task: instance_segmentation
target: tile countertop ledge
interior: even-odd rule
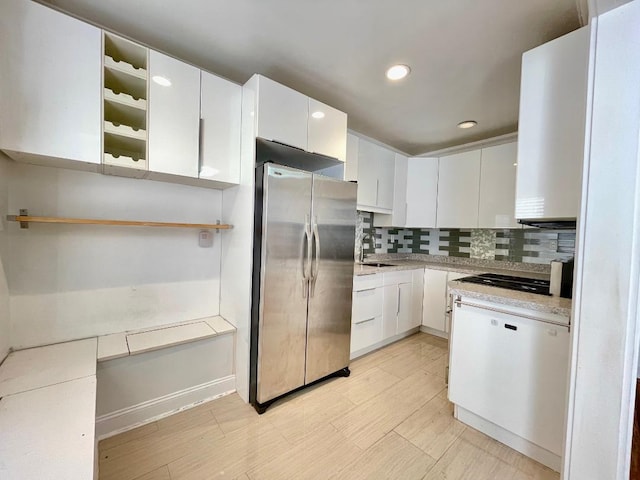
[[[571,313],[572,299],[521,292],[491,286],[453,281],[448,282],[449,294],[461,296],[468,299],[474,299],[502,304],[534,311],[559,315],[570,319]]]
[[[490,273],[521,276],[530,278],[549,279],[550,265],[538,264],[532,264],[503,261],[462,258],[420,254],[395,255],[391,254],[377,254],[366,257],[364,264],[354,263],[354,275],[366,275],[393,271],[425,268],[473,274]],[[390,264],[393,266],[377,267],[366,264],[368,263],[383,263]]]

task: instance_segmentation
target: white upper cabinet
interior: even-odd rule
[[[62,167],[66,161],[81,162],[96,170],[101,162],[101,107],[102,33],[100,29],[31,1],[2,0],[0,7],[0,148],[15,159]]]
[[[378,213],[374,215],[373,222],[374,226],[399,227],[404,227],[406,222],[407,208],[407,203],[405,194],[407,186],[408,159],[406,156],[396,153],[395,156],[394,181],[393,206],[391,214],[382,214]]]
[[[308,109],[309,114],[308,123],[308,142],[306,150],[335,158],[344,162],[346,159],[347,137],[347,115],[343,112],[322,103],[316,100],[309,98],[308,100],[309,104]]]
[[[383,213],[391,213],[393,206],[395,167],[395,152],[366,140],[360,139],[358,145],[358,209],[368,211]]]
[[[572,219],[578,216],[581,197],[581,177],[583,164],[589,42],[590,38],[589,27],[584,27],[523,54],[520,99],[516,200],[516,219]]]
[[[411,228],[436,228],[436,223],[438,184],[438,173],[439,163],[438,158],[414,157],[408,159],[408,168],[406,194],[406,221],[405,226]]]
[[[242,87],[226,80],[206,72],[201,72],[201,88],[200,153],[200,159],[199,178],[235,184],[239,183],[240,175],[241,113]]]
[[[158,173],[198,178],[199,149],[200,99],[200,70],[183,62],[154,51],[149,51],[149,58],[148,153],[149,170]]]
[[[484,148],[482,149],[481,160],[479,206],[478,221],[478,227],[491,229],[498,228],[518,228],[515,218],[515,194],[517,147],[516,142],[506,144]]]
[[[308,137],[309,98],[303,94],[263,76],[258,76],[258,80],[257,136],[266,139],[307,150]]]
[[[437,228],[475,228],[478,223],[478,208],[481,154],[480,150],[466,152],[439,158],[439,171],[437,203]]]
[[[347,134],[346,147],[346,157],[344,179],[346,181],[358,181],[358,159],[359,141],[359,137],[352,134]]]

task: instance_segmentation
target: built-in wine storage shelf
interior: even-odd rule
[[[147,135],[148,49],[115,35],[104,32],[103,106],[103,164],[111,166],[147,170]]]

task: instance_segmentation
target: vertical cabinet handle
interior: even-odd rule
[[[198,150],[198,170],[197,174],[199,179],[202,170],[202,166],[204,162],[203,159],[203,147],[204,119],[200,118],[199,123],[199,127]]]
[[[397,307],[397,315],[401,314],[400,313],[400,303],[401,293],[400,286],[398,286],[398,290]]]

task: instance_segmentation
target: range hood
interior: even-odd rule
[[[575,230],[577,223],[576,219],[518,219],[518,223],[526,226],[530,226],[542,229],[552,229],[557,230],[561,229],[570,230]]]

